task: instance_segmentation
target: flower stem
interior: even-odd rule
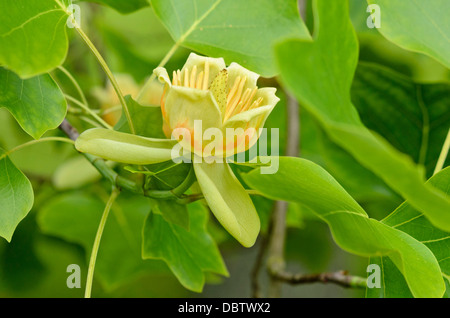
[[[74,24],[76,30],[80,36],[84,41],[93,53],[97,59],[111,83],[118,97],[121,104],[129,125],[131,133],[135,135],[135,129],[132,121],[131,116],[122,92],[115,78],[103,57],[89,38],[84,32],[78,24]]]
[[[93,53],[97,59],[110,81],[117,95],[122,106],[128,122],[130,129],[131,133],[135,134],[135,130],[126,102],[119,86],[115,78],[103,57],[89,38],[84,32],[81,28],[81,26],[73,19],[72,23],[75,29]],[[67,11],[67,7],[60,2],[59,0],[55,0],[56,4],[70,17],[71,13]]]
[[[112,205],[119,194],[120,190],[114,187],[110,196],[107,202],[101,218],[94,242],[91,254],[88,271],[86,286],[85,294],[85,298],[90,298],[91,296],[93,278],[95,267],[96,260],[103,231]]]
[[[17,146],[5,152],[1,155],[0,156],[0,160],[16,151],[31,145],[37,144],[42,142],[51,141],[59,141],[74,144],[74,141],[70,139],[63,137],[45,137],[47,138],[43,138],[36,140],[32,140],[30,141]]]
[[[434,171],[433,175],[439,172],[443,167],[449,151],[450,145],[450,128],[447,135],[447,136],[445,140],[440,154]]]
[[[89,109],[88,105],[81,102],[69,95],[65,94],[64,95],[66,99],[80,107],[88,113],[93,117],[101,124],[106,128],[112,130],[114,128],[105,121],[96,113],[90,108]]]
[[[152,82],[155,78],[156,76],[153,72],[142,88],[138,94],[136,100],[137,102],[142,103],[145,95],[149,89]],[[172,47],[159,64],[158,67],[162,67],[166,64],[176,51],[177,50],[179,46],[178,42],[172,46]]]
[[[88,103],[86,97],[81,88],[79,84],[76,80],[68,70],[62,66],[59,66],[58,68],[61,72],[65,74],[68,79],[70,80],[77,91],[80,97],[82,102],[87,106],[88,106]]]

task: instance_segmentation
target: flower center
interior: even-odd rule
[[[222,113],[223,121],[224,122],[234,115],[238,114],[245,111],[257,108],[264,102],[262,97],[255,98],[258,88],[256,85],[253,89],[249,88],[244,89],[247,79],[246,75],[242,77],[238,76],[236,77],[233,84],[227,93],[228,73],[227,69],[224,69],[215,77],[210,86],[208,86],[210,81],[209,63],[205,60],[204,69],[197,74],[198,69],[196,65],[190,70],[186,67],[182,75],[180,70],[173,71],[172,85],[205,90],[211,90],[217,102]]]

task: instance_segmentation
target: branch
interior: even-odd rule
[[[252,269],[251,277],[252,297],[255,298],[262,298],[263,296],[262,292],[261,291],[261,286],[259,280],[259,275],[261,271],[264,262],[264,258],[268,243],[268,238],[265,236],[261,236],[260,241],[260,246],[258,250],[255,263]]]
[[[286,233],[286,215],[288,207],[288,203],[284,201],[276,201],[272,216],[269,243],[269,247],[268,268],[270,272],[283,272],[285,264],[284,259],[284,252]],[[287,114],[288,120],[287,127],[286,156],[297,157],[299,152],[300,129],[299,110],[299,106],[297,100],[291,95],[287,94]],[[280,297],[281,291],[281,285],[279,280],[271,279],[269,290],[269,297]]]
[[[367,288],[367,280],[361,277],[349,275],[347,271],[340,271],[328,273],[308,274],[298,274],[290,273],[282,271],[283,272],[277,272],[271,273],[271,277],[281,282],[284,282],[293,285],[313,283],[319,282],[320,283],[333,283],[346,288]]]
[[[77,130],[66,120],[68,119],[64,119],[62,123],[60,124],[59,129],[61,129],[71,140],[76,141],[76,140],[79,136],[79,134]]]

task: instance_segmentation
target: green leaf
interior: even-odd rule
[[[298,202],[308,207],[312,210],[329,225],[335,241],[340,247],[349,252],[366,257],[383,255],[389,256],[405,278],[412,292],[415,297],[441,297],[445,290],[445,287],[437,260],[427,247],[407,234],[367,216],[365,212],[326,171],[319,166],[306,160],[298,158],[281,157],[278,173],[272,174],[261,174],[258,168],[244,175],[244,179],[250,187],[259,191],[268,197],[274,199]]]
[[[179,204],[173,201],[167,200],[161,200],[157,201],[155,209],[163,216],[164,220],[168,222],[178,226],[189,232],[189,214],[186,205]]]
[[[166,138],[162,130],[163,122],[162,115],[160,107],[143,106],[138,103],[128,94],[125,98],[131,118],[137,134],[145,137],[160,138]],[[128,133],[130,132],[126,116],[122,112],[122,115],[115,127],[114,126],[115,130]]]
[[[191,290],[198,292],[202,291],[205,280],[205,273],[209,272],[218,274],[228,276],[228,273],[219,251],[215,243],[206,229],[206,224],[208,217],[208,211],[199,203],[195,203],[188,206],[190,223],[190,231],[172,223],[167,222],[161,215],[154,213],[149,214],[145,222],[143,230],[142,258],[147,259],[162,259],[167,264],[183,286]]]
[[[422,168],[414,163],[411,158],[397,150],[379,135],[368,130],[361,122],[357,112],[350,99],[350,89],[358,57],[358,43],[348,15],[348,2],[343,0],[331,1],[314,1],[316,27],[314,41],[289,40],[277,46],[276,53],[284,85],[295,94],[303,106],[317,118],[332,140],[347,151],[364,166],[380,177],[388,185],[426,215],[433,224],[442,229],[450,230],[450,199],[440,191],[425,183]]]
[[[153,69],[157,67],[161,60],[162,56],[166,55],[173,45],[173,41],[167,30],[156,16],[152,8],[147,7],[128,15],[124,15],[112,10],[104,10],[96,12],[95,27],[96,31],[100,32],[102,40],[105,46],[104,51],[104,56],[107,61],[110,68],[117,72],[131,74],[138,83],[145,80],[149,75]],[[166,65],[167,69],[176,69],[185,62],[190,51],[184,48],[177,50]],[[155,104],[147,100],[145,104]]]
[[[164,266],[159,262],[142,260],[140,253],[142,224],[151,207],[150,202],[147,198],[122,193],[114,204],[104,229],[96,263],[95,276],[107,290],[112,290],[144,273],[157,271],[158,272],[164,271]],[[49,201],[39,212],[37,220],[39,226],[44,233],[62,238],[69,242],[81,245],[86,250],[86,259],[89,260],[90,254],[105,203],[92,194],[72,192],[61,195]]]
[[[59,1],[51,0],[42,0],[36,1],[22,0],[8,1],[4,0],[0,2],[0,37],[0,64],[12,70],[24,78],[30,77],[47,72],[62,64],[65,59],[68,48],[68,42],[65,27],[68,16],[66,12],[58,5]]]
[[[296,0],[266,0],[252,1],[230,0],[189,0],[176,2],[163,0],[151,0],[152,7],[178,45],[192,49],[209,56],[224,57],[227,63],[236,62],[266,77],[274,76],[277,72],[275,66],[272,45],[277,41],[284,38],[310,38],[308,31],[299,16]]]
[[[302,153],[307,155],[307,147],[315,147],[308,151],[314,151],[314,154],[320,154],[320,161],[315,157],[308,158],[306,155],[305,158],[319,164],[327,170],[346,190],[356,200],[360,203],[373,218],[372,212],[366,209],[369,204],[374,203],[382,204],[385,209],[381,211],[385,217],[387,211],[391,211],[402,202],[401,198],[394,192],[378,177],[372,172],[364,167],[347,152],[330,140],[330,139],[310,114],[303,112],[301,117],[302,131],[303,135],[315,135],[313,141],[314,145],[303,144]]]
[[[9,242],[11,241],[14,231],[19,223],[28,213],[32,208],[34,199],[33,190],[30,182],[24,174],[18,169],[16,167],[5,153],[3,149],[0,148],[0,236],[4,237]]]
[[[48,74],[46,74],[23,80],[19,78],[16,74],[0,67],[0,106],[8,109],[26,132],[36,139],[40,138],[47,130],[53,129],[58,127],[65,117],[67,105],[64,97],[58,86]]]
[[[375,64],[359,63],[352,86],[352,100],[359,113],[364,124],[370,129],[380,134],[398,150],[409,155],[417,164],[424,165],[428,176],[432,175],[443,144],[450,126],[450,114],[449,110],[450,100],[450,85],[446,83],[420,84],[402,75]]]
[[[149,5],[148,4],[147,0],[80,0],[82,1],[86,1],[93,2],[106,5],[124,14],[133,12],[140,9],[145,7]]]
[[[405,202],[381,222],[408,234],[424,244],[430,249],[438,261],[443,276],[450,284],[450,233],[442,231],[433,226],[422,214]],[[370,263],[379,264],[382,272],[381,289],[367,289],[365,294],[369,297],[389,297],[398,298],[411,297],[411,293],[406,283],[390,260],[384,257],[370,258]],[[450,194],[450,168],[446,168],[432,177],[429,181],[436,187]],[[450,292],[447,287],[446,295],[450,297]]]
[[[368,0],[368,4],[376,4],[380,6],[381,14],[381,26],[378,30],[384,37],[403,48],[409,50],[426,54],[434,58],[448,68],[450,68],[450,24],[447,19],[450,8],[450,3],[445,0],[429,0],[425,2],[417,0],[406,1],[398,0]]]

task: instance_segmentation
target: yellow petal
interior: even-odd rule
[[[235,176],[227,163],[206,163],[194,163],[194,168],[199,185],[208,204],[216,218],[229,233],[245,247],[249,247],[253,246],[260,231],[260,220],[252,201],[244,188]]]

